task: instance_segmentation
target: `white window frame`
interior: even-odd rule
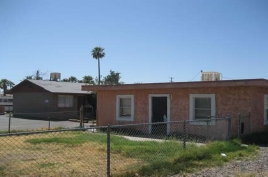
[[[268,107],[268,95],[264,95],[264,125],[268,125],[267,113]]]
[[[134,95],[117,95],[116,98],[116,120],[121,121],[134,121]],[[130,98],[131,100],[131,115],[129,116],[120,116],[120,99],[123,98]]]
[[[58,100],[57,105],[58,103],[58,108],[73,108],[74,106],[74,95],[57,95],[57,100],[58,98],[57,102]],[[72,98],[72,106],[66,106],[66,98],[67,96],[71,96]],[[64,96],[65,98],[64,106],[59,106],[59,98],[60,96]]]
[[[195,119],[195,98],[210,98],[211,100],[211,117],[213,117],[213,119],[216,115],[216,105],[215,94],[190,94],[190,101],[189,108],[190,106],[189,112],[190,110],[189,115],[189,119],[191,124],[202,125],[207,125],[206,121],[196,121],[199,119]],[[215,125],[215,120],[213,120],[209,122],[209,125]]]

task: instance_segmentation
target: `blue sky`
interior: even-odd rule
[[[44,78],[49,79],[49,72],[60,72],[63,78],[74,76],[80,79],[85,75],[98,76],[97,61],[92,58],[91,51],[96,45],[105,48],[106,57],[101,60],[101,75],[108,75],[110,69],[121,73],[122,81],[126,83],[168,82],[172,76],[176,82],[185,81],[200,80],[200,70],[207,71],[216,71],[222,73],[224,79],[233,79],[268,78],[268,1],[264,0],[160,0],[131,0],[127,1],[119,0],[108,1],[76,0],[0,0],[0,79],[6,78],[17,84],[28,75],[32,75],[37,69],[47,73]]]

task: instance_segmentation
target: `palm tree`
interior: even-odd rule
[[[104,56],[105,58],[105,55],[104,48],[100,47],[96,47],[91,51],[93,58],[98,60],[98,85],[100,85],[100,58],[101,60]]]

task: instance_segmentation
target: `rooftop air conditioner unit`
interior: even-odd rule
[[[61,77],[61,73],[54,72],[50,74],[50,81],[60,81]]]
[[[221,73],[217,72],[202,72],[202,75],[201,80],[204,81],[220,81],[221,79]]]

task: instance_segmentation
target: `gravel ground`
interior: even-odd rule
[[[268,147],[260,147],[260,153],[256,158],[248,160],[246,159],[242,161],[237,161],[229,163],[226,165],[222,167],[220,167],[205,169],[199,172],[194,174],[182,175],[176,175],[172,177],[268,177]]]

